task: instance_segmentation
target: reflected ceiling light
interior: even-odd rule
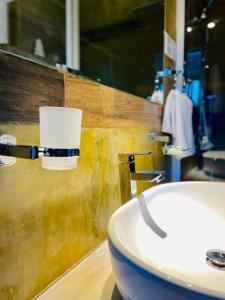
[[[190,26],[187,27],[187,31],[188,33],[192,32],[193,28]]]
[[[207,25],[208,30],[209,29],[213,29],[216,25],[216,23],[214,22],[209,22]]]

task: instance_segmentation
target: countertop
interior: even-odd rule
[[[106,241],[87,256],[79,263],[73,267],[61,277],[52,284],[38,296],[33,299],[38,300],[63,300],[61,299],[70,300],[122,300],[118,290],[116,287],[114,278],[112,272],[110,261],[108,245]]]

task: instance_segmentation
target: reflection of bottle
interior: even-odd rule
[[[34,55],[40,56],[41,57],[45,57],[45,52],[42,40],[40,38],[36,38],[35,40],[34,49]]]
[[[163,92],[160,90],[156,91],[154,91],[150,99],[151,101],[152,102],[157,103],[163,105]]]

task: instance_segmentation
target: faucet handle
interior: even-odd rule
[[[123,152],[118,154],[118,158],[120,162],[125,163],[129,163],[133,162],[136,155],[151,155],[152,153],[152,151],[145,151],[141,152]]]

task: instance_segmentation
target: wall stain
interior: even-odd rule
[[[151,131],[147,128],[83,128],[81,139],[81,155],[78,161],[78,169],[66,171],[53,171],[42,169],[40,160],[34,161],[19,159],[13,167],[0,167],[0,282],[0,300],[7,300],[30,299],[41,291],[53,280],[60,275],[106,238],[108,221],[113,212],[121,205],[119,180],[118,153],[125,151],[138,151],[151,150],[153,146],[149,142],[147,134]],[[37,124],[24,125],[0,124],[0,134],[5,133],[16,135],[18,144],[39,144],[39,128]],[[153,159],[148,157],[137,159],[138,168],[149,169],[153,168]],[[158,150],[153,158],[160,162],[160,153]],[[146,185],[139,185],[139,190],[146,188]]]

